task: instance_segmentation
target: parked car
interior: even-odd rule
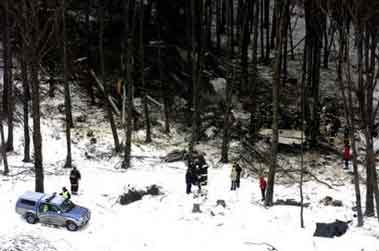
[[[75,231],[89,222],[91,214],[89,209],[76,205],[71,201],[60,196],[55,193],[51,195],[35,192],[30,192],[28,191],[19,197],[16,204],[16,212],[24,217],[27,222],[31,224],[34,224],[38,222],[60,226],[64,226],[70,231]]]

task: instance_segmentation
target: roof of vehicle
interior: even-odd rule
[[[38,201],[46,195],[43,193],[27,191],[27,192],[24,193],[20,198],[33,201]]]
[[[60,196],[55,193],[51,194],[53,195],[46,195],[42,200],[42,202],[47,202],[51,204],[59,205],[63,203],[65,199],[61,196]]]
[[[60,196],[56,196],[49,202],[52,204],[59,205],[63,203],[65,199],[66,198],[64,198]]]

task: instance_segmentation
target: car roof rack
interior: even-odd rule
[[[46,202],[50,202],[56,195],[56,192],[53,193],[53,194],[46,199]]]

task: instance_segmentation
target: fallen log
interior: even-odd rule
[[[91,68],[90,73],[92,77],[93,77],[98,88],[101,93],[103,93],[104,96],[109,104],[111,105],[112,109],[117,116],[120,116],[120,112],[117,106],[114,102],[112,98],[109,94],[106,94],[104,86],[100,79],[98,79],[94,71]]]

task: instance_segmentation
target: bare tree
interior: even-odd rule
[[[29,122],[29,102],[31,98],[29,83],[28,71],[26,55],[27,50],[24,42],[22,42],[21,54],[21,73],[23,88],[23,114],[24,136],[24,157],[23,161],[26,162],[31,162],[30,153],[30,143]]]
[[[339,85],[343,100],[345,113],[345,117],[347,124],[349,132],[349,136],[352,147],[352,156],[354,179],[354,185],[356,200],[356,204],[358,220],[358,226],[363,226],[364,223],[363,218],[361,202],[361,198],[358,167],[355,131],[356,133],[354,104],[357,103],[353,101],[353,94],[354,94],[350,72],[351,70],[349,59],[342,56],[346,53],[349,53],[349,40],[345,33],[346,27],[341,28],[339,34],[339,44],[344,46],[339,46],[339,53],[337,77],[337,81]],[[357,42],[358,58],[358,71],[361,72],[362,68],[362,38],[360,37],[360,33],[361,27],[358,26],[358,38]],[[346,78],[347,86],[344,84],[342,72],[343,67],[345,70],[345,74]]]
[[[71,107],[70,87],[68,81],[67,57],[67,53],[66,30],[66,19],[65,15],[66,9],[66,4],[65,0],[62,0],[61,14],[62,30],[62,54],[63,76],[64,91],[65,99],[65,104],[66,128],[66,142],[67,150],[66,161],[64,167],[67,168],[72,168],[71,140],[71,128],[73,125]]]
[[[231,108],[233,87],[234,73],[234,65],[232,62],[233,49],[232,51],[233,43],[233,32],[231,31],[233,28],[233,24],[232,20],[233,16],[233,12],[230,10],[234,8],[229,5],[234,2],[226,0],[227,20],[227,53],[228,67],[226,82],[226,87],[225,108],[223,126],[223,132],[221,152],[221,162],[226,163],[229,161],[228,154],[229,150],[230,132],[230,124]]]
[[[144,7],[143,0],[141,0],[140,3],[140,18],[139,23],[140,27],[139,28],[139,44],[140,56],[139,54],[140,60],[140,70],[141,84],[144,89],[143,102],[145,118],[146,130],[146,135],[145,142],[148,143],[152,141],[151,134],[151,125],[149,113],[148,100],[148,92],[145,83],[144,69],[145,65],[144,60],[145,62],[144,55],[144,35],[143,37],[144,29]]]
[[[4,170],[3,173],[4,175],[8,175],[9,171],[8,163],[7,158],[7,153],[5,148],[6,148],[5,142],[4,131],[3,124],[3,120],[1,116],[0,121],[0,130],[1,142],[1,146],[0,144],[2,158],[4,166]]]
[[[192,106],[191,110],[192,120],[192,133],[191,138],[189,144],[189,151],[191,155],[193,151],[195,143],[198,139],[198,127],[197,129],[198,124],[196,118],[198,111],[198,79],[197,72],[198,74],[197,68],[196,51],[196,14],[195,16],[196,10],[196,0],[190,0],[191,25],[191,43],[192,51],[191,55],[192,71]]]
[[[99,1],[98,3],[98,7],[99,29],[99,48],[98,48],[101,77],[101,80],[104,85],[104,91],[105,97],[106,99],[109,95],[110,91],[109,89],[109,85],[107,85],[105,81],[106,77],[105,67],[104,48],[104,13],[104,6],[103,6],[101,1]],[[107,115],[109,119],[111,129],[114,141],[115,149],[116,153],[121,151],[121,147],[119,141],[116,124],[113,116],[111,104],[108,102],[106,102],[106,107]]]
[[[287,33],[284,23],[284,9],[288,4],[288,0],[286,0],[281,3],[278,0],[275,5],[278,11],[277,22],[278,27],[276,29],[277,32],[276,37],[276,46],[277,44],[275,60],[274,79],[272,90],[272,98],[273,96],[272,105],[273,112],[272,125],[272,131],[271,154],[271,164],[269,168],[268,181],[266,194],[265,201],[265,206],[271,206],[273,203],[274,188],[277,163],[278,143],[279,136],[278,132],[279,106],[279,88],[281,84],[281,67],[282,45],[282,41],[283,35]]]
[[[11,20],[12,18],[9,12],[10,5],[9,0],[5,0],[2,5],[4,14],[3,17],[3,60],[4,64],[3,79],[3,111],[6,116],[7,120],[7,128],[8,133],[6,145],[6,151],[13,151],[13,99],[12,68],[12,52],[11,33],[12,27]]]
[[[133,41],[132,37],[134,37],[135,31],[136,21],[137,6],[134,2],[134,8],[132,12],[130,10],[131,3],[129,0],[125,2],[124,10],[125,12],[124,22],[125,28],[124,39],[126,54],[125,59],[126,63],[124,72],[126,76],[126,86],[124,85],[123,103],[124,105],[123,107],[127,106],[127,120],[124,122],[125,116],[124,114],[123,124],[125,135],[124,158],[122,164],[122,168],[126,169],[130,167],[131,151],[132,130],[133,122],[132,118],[133,114],[133,79],[132,75],[134,62],[133,55]],[[130,13],[133,13],[132,23],[129,23]],[[122,112],[125,114],[125,111]]]
[[[35,180],[35,190],[38,192],[44,192],[44,177],[42,151],[42,141],[40,121],[40,91],[39,74],[41,62],[46,55],[52,48],[51,43],[54,37],[54,30],[56,19],[59,15],[57,15],[59,8],[58,8],[44,16],[41,15],[41,2],[37,1],[31,1],[24,0],[13,3],[8,10],[15,22],[17,35],[20,37],[24,44],[26,62],[30,70],[32,93],[33,136],[34,156]],[[1,2],[2,6],[5,2]]]

